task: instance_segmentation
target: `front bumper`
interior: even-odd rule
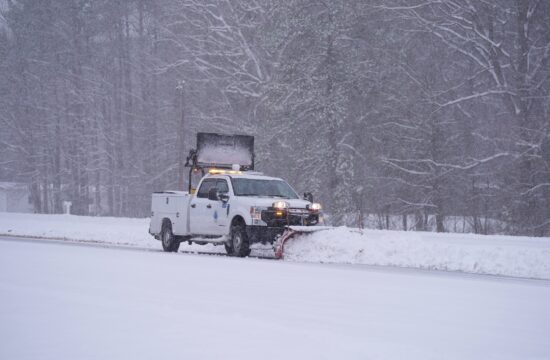
[[[308,226],[317,225],[319,222],[319,212],[306,209],[292,208],[283,210],[279,210],[272,208],[268,208],[261,211],[261,222],[257,219],[253,221],[255,225],[246,226],[248,238],[250,243],[273,243],[285,230],[286,226]]]
[[[250,244],[257,243],[261,243],[265,244],[268,243],[272,244],[284,231],[286,227],[276,227],[260,226],[253,225],[245,227]]]

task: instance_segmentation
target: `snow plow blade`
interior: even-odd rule
[[[333,227],[325,226],[288,226],[280,237],[276,240],[274,248],[275,248],[275,259],[284,259],[284,247],[287,242],[297,236],[306,234],[310,234],[315,232],[328,230],[333,229]]]

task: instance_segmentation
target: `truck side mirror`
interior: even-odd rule
[[[221,192],[223,193],[219,193],[218,196],[219,200],[220,200],[225,203],[229,201],[229,197],[230,198],[228,193],[226,192]]]
[[[218,190],[215,188],[211,188],[208,193],[208,199],[214,201],[218,201],[219,199],[218,194]]]
[[[312,203],[313,203],[313,196],[311,192],[305,192],[304,195],[304,200],[306,200]]]

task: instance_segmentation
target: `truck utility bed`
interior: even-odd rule
[[[171,219],[172,225],[172,230],[174,234],[189,234],[188,212],[190,197],[189,193],[185,191],[165,191],[163,192],[156,192],[152,194],[152,211],[149,232],[151,234],[160,234],[162,229],[162,221],[166,218]]]

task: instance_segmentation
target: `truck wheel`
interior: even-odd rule
[[[250,248],[249,240],[247,236],[245,226],[240,224],[232,225],[231,232],[231,238],[230,251],[228,251],[231,255],[239,257],[244,257],[249,255],[251,251]],[[226,244],[226,250],[228,250],[228,246]]]
[[[226,251],[228,255],[232,255],[233,250],[232,249],[231,240],[232,242],[231,238],[226,242],[225,241],[224,246]]]
[[[171,224],[167,221],[166,220],[163,224],[162,228],[161,243],[162,241],[163,250],[166,252],[177,252],[179,248],[180,244],[180,243],[173,234],[172,231]]]

